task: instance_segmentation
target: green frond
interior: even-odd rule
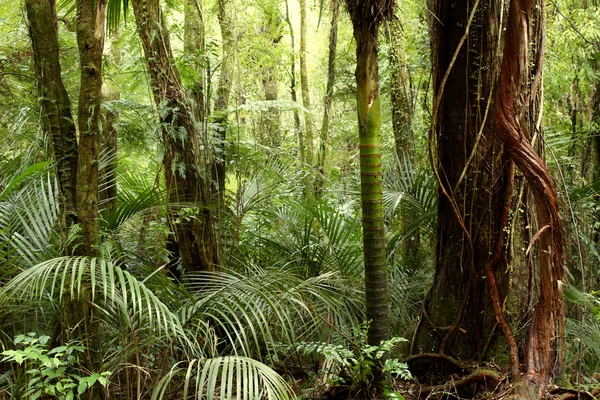
[[[40,301],[46,296],[62,301],[67,296],[79,299],[86,290],[91,291],[91,302],[106,303],[116,305],[115,309],[119,309],[131,316],[135,315],[168,336],[183,336],[183,330],[178,318],[144,283],[140,281],[129,272],[103,259],[84,257],[59,257],[38,264],[22,272],[6,284],[0,291],[0,299],[4,301]]]
[[[169,386],[174,383],[183,386],[182,399],[194,398],[210,400],[217,399],[256,400],[260,399],[283,400],[295,398],[289,386],[280,375],[267,366],[255,360],[245,357],[231,356],[208,359],[195,359],[177,363],[166,376],[161,379],[152,394],[152,400],[158,400],[170,397]]]
[[[190,292],[194,293],[195,300],[181,309],[181,320],[184,326],[196,320],[204,321],[215,328],[221,339],[237,354],[259,356],[266,342],[292,342],[299,337],[306,336],[311,337],[323,327],[323,321],[329,314],[339,317],[339,326],[348,326],[356,322],[356,310],[361,308],[362,293],[342,280],[337,280],[335,273],[330,273],[307,279],[288,273],[272,270],[256,270],[247,276],[230,272],[212,272],[188,276],[188,285]],[[278,330],[273,330],[272,326],[277,326]]]

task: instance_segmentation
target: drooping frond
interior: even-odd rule
[[[171,398],[170,385],[174,383],[178,386],[183,386],[183,392],[179,398],[184,400],[190,398],[211,400],[215,399],[240,400],[268,399],[273,400],[283,400],[295,398],[289,386],[280,375],[267,366],[255,360],[246,357],[231,356],[206,359],[198,359],[177,363],[166,376],[161,379],[152,394],[152,400],[159,400],[165,398]]]
[[[212,272],[188,276],[190,290],[194,295],[194,300],[181,309],[181,320],[184,325],[196,320],[204,321],[215,327],[221,338],[237,354],[259,356],[265,342],[292,342],[302,336],[310,336],[320,329],[328,315],[334,316],[330,321],[338,326],[351,325],[355,322],[352,317],[361,306],[362,293],[358,289],[346,284],[333,273],[324,274],[313,278],[303,279],[293,274],[272,270],[263,270],[256,268],[252,274],[244,275],[228,272]],[[275,331],[272,326],[278,327]]]
[[[38,264],[22,272],[6,284],[0,291],[0,303],[30,301],[40,300],[47,296],[61,301],[67,296],[74,298],[80,298],[85,291],[91,291],[91,301],[97,303],[108,303],[123,311],[131,310],[130,314],[138,317],[165,334],[175,336],[182,335],[183,330],[178,318],[149,288],[130,273],[106,260],[86,257],[58,257]]]

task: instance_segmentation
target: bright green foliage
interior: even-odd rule
[[[97,383],[106,389],[108,385],[111,372],[107,371],[92,374],[88,376],[80,376],[79,365],[79,356],[86,351],[85,347],[80,345],[75,341],[71,341],[62,346],[56,347],[48,350],[49,336],[37,336],[36,332],[31,332],[26,335],[17,335],[14,340],[15,350],[6,350],[1,353],[4,357],[1,362],[14,362],[19,366],[13,368],[17,374],[25,374],[27,383],[26,388],[13,387],[13,396],[22,396],[32,400],[38,399],[42,396],[49,395],[62,400],[68,400],[77,399]]]
[[[321,373],[327,376],[328,385],[335,385],[348,380],[353,384],[362,385],[368,387],[373,381],[373,370],[376,366],[385,374],[388,385],[392,384],[396,379],[409,380],[413,378],[406,363],[397,358],[393,357],[394,351],[400,343],[408,342],[404,338],[396,337],[383,341],[378,345],[369,345],[367,341],[367,330],[368,324],[363,324],[358,328],[354,328],[348,345],[326,343],[322,342],[299,342],[289,345],[278,343],[272,345],[276,353],[275,360],[279,360],[283,356],[295,355],[297,357],[316,356],[323,361],[323,369]]]

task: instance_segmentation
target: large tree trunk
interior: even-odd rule
[[[509,289],[507,258],[501,257],[495,261],[491,272],[498,275],[489,280],[486,268],[497,252],[495,244],[504,238],[503,214],[507,188],[511,180],[508,161],[500,144],[494,141],[493,108],[493,86],[499,75],[500,10],[502,5],[500,0],[445,1],[439,0],[431,5],[436,17],[431,18],[432,58],[434,69],[434,136],[437,144],[432,162],[439,182],[436,264],[434,282],[426,298],[414,345],[418,353],[438,352],[469,360],[488,359],[505,352],[502,330],[496,330],[496,324],[505,325],[498,321],[494,308],[494,298],[502,305]]]
[[[306,59],[307,22],[306,21],[307,17],[306,0],[300,0],[300,16],[301,20],[300,37],[300,76],[303,105],[307,110],[311,111],[311,105],[309,91],[308,73]],[[310,165],[313,165],[314,161],[314,143],[313,119],[311,113],[305,113],[305,162]]]
[[[368,344],[379,345],[382,340],[389,339],[390,330],[387,279],[386,247],[384,223],[384,211],[383,207],[380,132],[380,107],[378,65],[378,28],[380,23],[393,15],[393,0],[371,0],[365,1],[345,0],[353,25],[357,63],[355,74],[357,85],[356,93],[360,146],[360,156],[361,192],[366,303],[366,318],[371,321],[368,332]],[[381,397],[381,371],[374,367],[376,396]]]
[[[203,165],[198,155],[198,139],[192,109],[183,89],[179,74],[174,64],[167,30],[158,1],[133,0],[132,4],[142,43],[155,100],[161,119],[161,136],[165,152],[163,159],[166,185],[169,200],[168,219],[175,233],[177,249],[184,269],[189,272],[193,271],[212,270],[218,265],[218,256],[207,185],[203,176],[204,170]],[[177,207],[191,207],[197,208],[197,215],[191,217],[177,218]]]
[[[544,10],[544,3],[536,5],[534,0],[512,0],[507,24],[502,67],[496,101],[496,112],[495,123],[499,138],[514,161],[523,174],[534,196],[534,202],[539,231],[536,232],[540,266],[539,283],[540,293],[529,332],[527,352],[527,373],[524,381],[525,385],[536,392],[534,396],[541,399],[552,370],[552,357],[557,338],[556,326],[562,324],[563,278],[564,272],[562,231],[556,193],[552,179],[544,162],[537,154],[529,140],[530,126],[527,121],[523,121],[523,111],[531,106],[541,84],[541,76],[544,48],[544,15],[537,19],[537,30],[542,29],[541,40],[537,39],[533,31],[534,7],[539,12]],[[531,42],[538,46],[533,63],[537,69],[537,75],[529,76],[530,69],[529,48]],[[562,363],[558,354],[558,364],[560,369]],[[529,94],[525,97],[517,95],[524,92]],[[563,332],[559,331],[559,336],[564,336]]]
[[[317,164],[317,168],[320,175],[316,184],[317,193],[322,189],[325,177],[325,163],[327,155],[327,147],[329,128],[330,116],[332,105],[332,100],[335,82],[335,65],[338,36],[338,28],[340,4],[340,0],[332,0],[331,7],[332,15],[329,39],[329,46],[328,69],[326,89],[326,93],[324,99],[324,111],[320,135],[320,141]]]
[[[33,51],[35,72],[39,98],[44,125],[50,139],[60,185],[61,202],[66,220],[63,231],[63,238],[66,242],[67,229],[76,221],[75,195],[78,152],[76,130],[72,115],[70,99],[62,81],[59,57],[59,49],[55,1],[39,0],[26,0],[25,5]]]
[[[218,0],[218,17],[222,40],[222,56],[220,74],[217,89],[217,99],[214,108],[214,123],[218,125],[217,140],[219,141],[214,158],[214,163],[212,173],[213,184],[219,200],[221,204],[224,199],[226,171],[226,147],[228,123],[228,115],[226,111],[229,106],[230,96],[233,78],[234,64],[235,45],[234,24],[232,12],[232,0]]]

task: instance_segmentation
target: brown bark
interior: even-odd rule
[[[193,110],[185,94],[179,74],[174,64],[167,29],[158,3],[144,0],[133,0],[132,4],[145,56],[156,105],[159,109],[162,128],[160,133],[164,148],[163,167],[165,171],[165,180],[170,204],[168,208],[168,219],[175,233],[176,246],[183,266],[186,271],[212,270],[218,265],[218,255],[207,186],[202,174],[204,170],[198,154],[198,139],[193,116]],[[194,207],[196,215],[177,219],[176,207]]]
[[[26,0],[25,5],[27,14],[29,30],[33,50],[37,87],[44,125],[52,145],[52,151],[56,166],[62,200],[61,204],[65,212],[66,222],[65,239],[66,231],[76,221],[75,196],[78,151],[77,146],[76,128],[72,116],[70,100],[62,80],[61,74],[55,1],[37,0]]]
[[[538,223],[541,229],[535,236],[539,248],[540,274],[540,293],[531,324],[527,352],[527,370],[526,381],[529,386],[534,386],[541,397],[549,378],[552,352],[556,338],[556,324],[560,323],[563,297],[562,292],[562,280],[564,275],[562,231],[558,207],[558,202],[552,179],[544,162],[537,154],[528,139],[522,118],[523,110],[528,107],[531,96],[524,98],[517,96],[528,84],[530,63],[529,56],[529,44],[531,40],[534,5],[534,0],[511,0],[507,26],[502,67],[497,95],[495,123],[498,135],[513,160],[525,177],[534,195],[534,201]],[[540,84],[537,75],[531,84],[530,92],[535,95]],[[543,58],[534,60],[540,71]],[[543,57],[543,44],[537,53],[539,57]]]
[[[509,181],[508,161],[500,145],[494,141],[493,108],[493,93],[499,70],[500,0],[485,0],[481,4],[476,0],[467,2],[457,1],[436,1],[432,7],[436,16],[431,18],[432,58],[434,69],[434,110],[432,118],[432,137],[437,143],[432,161],[439,185],[436,269],[433,284],[425,300],[422,319],[414,343],[418,352],[448,352],[461,359],[478,359],[497,356],[490,351],[487,342],[491,340],[498,352],[504,352],[502,338],[495,330],[497,319],[494,310],[494,297],[502,303],[508,294],[509,279],[506,256],[500,259],[495,270],[496,296],[491,293],[486,277],[486,267],[494,252],[494,244],[499,236],[504,235],[502,219],[506,186]]]
[[[97,255],[97,246],[99,239],[98,207],[99,199],[99,174],[100,128],[102,76],[102,60],[104,45],[104,37],[106,10],[106,0],[77,0],[77,25],[76,29],[80,60],[81,78],[78,111],[79,139],[79,155],[77,175],[77,188],[76,195],[78,215],[82,230],[82,244],[77,250],[79,254],[91,256]]]

